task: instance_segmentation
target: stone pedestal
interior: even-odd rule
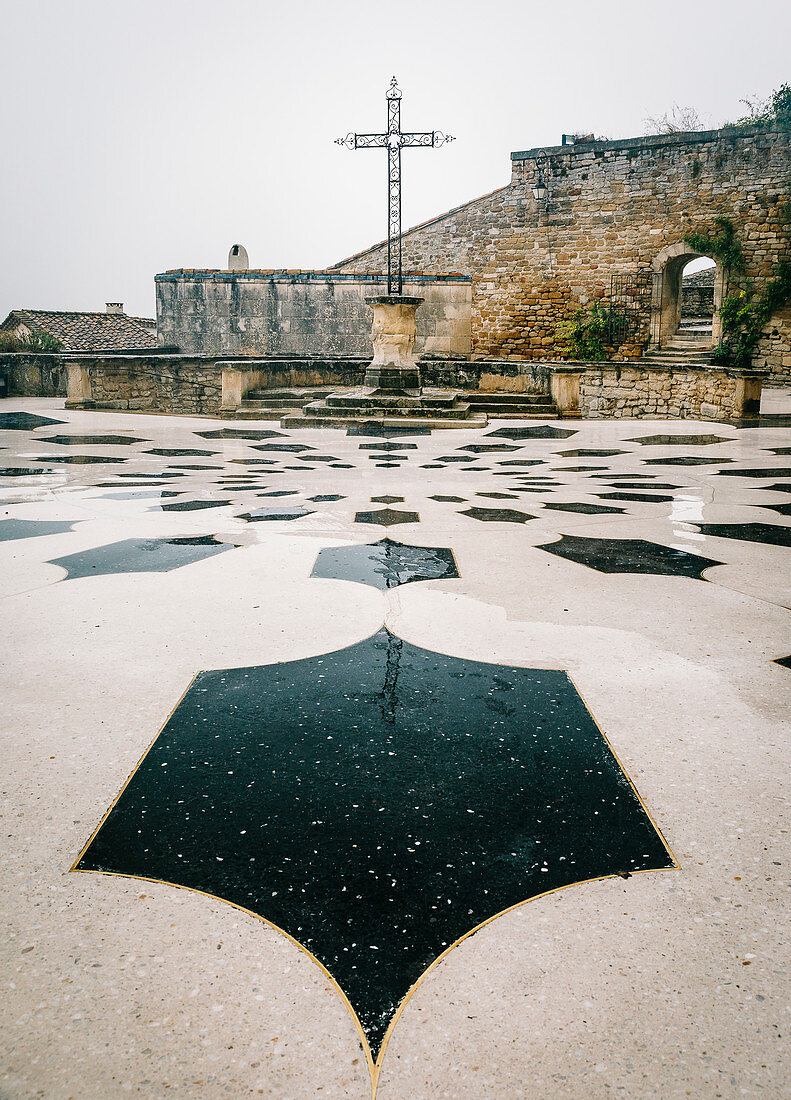
[[[371,388],[375,394],[420,394],[420,375],[414,352],[416,333],[416,310],[423,300],[419,297],[389,295],[366,298],[366,302],[373,307],[373,319],[372,336],[374,356],[366,371],[364,385]]]

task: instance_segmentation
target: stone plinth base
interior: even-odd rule
[[[424,300],[418,297],[389,295],[366,298],[366,303],[373,307],[372,337],[374,356],[365,374],[365,386],[376,392],[385,393],[407,393],[420,394],[420,375],[414,352],[416,333],[416,309]]]

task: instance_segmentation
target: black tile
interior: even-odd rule
[[[360,511],[355,514],[355,522],[389,526],[404,523],[416,523],[420,521],[419,514],[413,511],[397,510],[387,507],[376,511]]]
[[[583,466],[576,465],[572,466],[568,466],[556,467],[556,471],[561,474],[571,472],[591,473],[608,469],[606,466]]]
[[[467,455],[450,455],[448,456],[441,456],[436,459],[436,462],[443,463],[468,463],[473,460]]]
[[[684,551],[640,539],[608,539],[588,538],[565,535],[558,541],[542,545],[536,548],[605,573],[625,573],[665,575],[701,579],[703,570],[723,563],[702,556],[690,554]]]
[[[49,564],[57,565],[67,571],[67,579],[71,579],[104,574],[117,574],[133,572],[165,572],[232,549],[232,545],[220,542],[211,536],[198,536],[161,539],[129,539],[50,560]]]
[[[182,448],[151,448],[143,453],[161,456],[172,457],[210,457],[218,454],[218,452],[213,450]]]
[[[751,478],[764,478],[791,477],[791,468],[766,468],[730,469],[720,471],[718,476],[744,477]]]
[[[37,437],[37,441],[61,445],[81,446],[94,445],[106,445],[110,446],[125,445],[147,442],[145,438],[107,434],[109,435],[59,435],[43,438]]]
[[[316,449],[306,444],[294,443],[265,443],[267,444],[254,445],[250,448],[259,451],[271,451],[280,452],[299,453]]]
[[[529,467],[546,464],[543,459],[521,459],[513,459],[501,460],[497,462],[497,465],[505,467]]]
[[[459,450],[474,452],[474,454],[498,451],[514,451],[519,449],[519,445],[499,444],[471,444],[460,447]]]
[[[113,475],[119,478],[134,479],[150,481],[152,480],[171,479],[183,477],[183,474],[179,472],[167,472],[163,471],[155,472],[142,472],[138,471],[137,473],[125,472],[119,472]]]
[[[338,494],[321,494],[308,498],[313,502],[328,502],[346,499],[345,496]],[[397,499],[403,499],[402,497]]]
[[[417,581],[458,578],[459,574],[452,552],[449,548],[415,546],[403,544],[385,538],[376,543],[322,549],[319,553],[311,577],[347,580],[367,584],[382,590]]]
[[[791,669],[791,655],[787,656],[788,657],[774,659],[774,663],[778,664],[786,668]]]
[[[8,412],[0,414],[0,430],[17,430],[30,431],[45,425],[56,425],[66,423],[63,421],[25,412]]]
[[[237,458],[228,460],[233,464],[240,464],[248,466],[271,466],[277,464],[276,460],[263,458]]]
[[[373,422],[364,422],[359,424],[352,425],[347,428],[347,436],[395,438],[406,437],[423,437],[430,436],[432,431],[428,428],[405,427],[389,427]]]
[[[202,510],[225,506],[231,503],[230,500],[200,500],[182,501],[161,505],[162,511],[191,511]]]
[[[621,454],[630,453],[621,449],[574,448],[566,450],[551,452],[560,457],[581,457],[585,456],[594,457],[606,457]]]
[[[0,477],[24,477],[42,475],[55,472],[49,469],[11,466],[13,467],[4,466],[0,468]]]
[[[607,473],[597,473],[592,476],[598,480],[605,480],[609,481],[615,478],[622,480],[627,478],[631,480],[640,479],[648,481],[652,481],[659,476],[657,473],[631,472],[622,472],[611,470]]]
[[[393,503],[399,503],[404,501],[404,497],[402,496],[383,495],[383,496],[370,497],[371,502],[376,503],[390,504]]]
[[[377,462],[376,465],[379,468],[386,468],[391,469],[396,468],[400,468],[400,464],[393,462]],[[368,457],[373,457],[372,455]]]
[[[594,494],[600,499],[606,499],[626,501],[640,501],[648,503],[670,502],[676,499],[672,496],[657,493],[653,494],[647,491],[639,493],[621,492],[599,493]]]
[[[655,481],[652,480],[649,485],[642,481],[625,481],[618,479],[613,479],[608,482],[613,488],[621,490],[628,489],[640,490],[671,489],[681,489],[686,487],[677,484]],[[688,486],[685,488],[694,488]]]
[[[262,497],[281,497],[295,495],[299,495],[299,490],[276,490],[272,491],[263,492],[256,494]]]
[[[64,521],[39,521],[11,518],[0,521],[0,542],[17,540],[63,533],[72,530],[73,526],[77,521],[68,522]]]
[[[481,497],[493,499],[519,499],[513,493],[495,492],[497,491],[489,492],[478,491],[474,495]]]
[[[537,517],[514,509],[472,507],[458,513],[480,521],[496,522],[524,523]]]
[[[275,521],[292,521],[314,513],[313,510],[308,510],[301,506],[273,508],[262,508],[254,510],[236,517],[250,522]]]
[[[660,434],[632,439],[627,441],[652,446],[660,445],[667,446],[703,446],[734,441],[730,438],[711,434],[689,435],[674,435]]]
[[[465,502],[466,498],[450,495],[434,495],[428,499],[431,499],[440,502]]]
[[[272,430],[244,429],[239,429],[223,428],[223,429],[193,433],[198,437],[210,439],[222,439],[263,440],[278,437],[285,438],[284,433]]]
[[[298,456],[298,461],[309,463],[323,462],[332,463],[336,463],[339,461],[336,457],[332,456],[309,454],[311,455]],[[352,468],[351,466],[347,468]]]
[[[172,470],[199,471],[210,471],[223,470],[223,466],[192,463],[176,463],[168,465],[167,469]]]
[[[76,870],[99,871],[174,883],[220,898],[258,914],[299,942],[322,964],[348,997],[375,1059],[399,1003],[436,958],[483,922],[530,898],[584,880],[674,866],[674,861],[566,673],[469,661],[417,648],[385,631],[346,649],[301,661],[199,673],[76,864]]]
[[[787,547],[791,546],[791,527],[778,524],[770,524],[758,522],[751,523],[696,523],[695,525],[702,534],[711,536]]]
[[[575,502],[571,503],[545,503],[544,508],[549,509],[587,514],[623,514],[626,510],[622,508],[598,505],[584,502]]]
[[[359,444],[359,449],[364,450],[385,451],[390,452],[395,451],[414,450],[418,449],[417,444],[405,442],[384,441],[380,443],[363,443]]]
[[[122,457],[112,457],[96,455],[95,456],[60,454],[49,454],[45,455],[36,455],[32,456],[35,460],[50,463],[77,464],[117,464],[126,462],[128,458]]]
[[[486,437],[499,437],[517,440],[526,439],[563,439],[579,433],[577,430],[561,429],[546,425],[537,426],[521,426],[503,427],[491,432],[486,433]]]
[[[761,505],[761,507],[767,508],[775,511],[779,514],[787,516],[791,514],[791,502],[783,504],[775,505],[770,504],[768,505]]]
[[[643,465],[674,465],[687,466],[710,465],[718,465],[733,462],[732,458],[709,456],[666,456],[668,457],[647,459],[643,460]]]

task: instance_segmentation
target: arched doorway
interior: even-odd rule
[[[653,265],[654,272],[661,277],[652,305],[652,320],[653,346],[668,347],[675,343],[688,348],[709,348],[719,343],[722,327],[719,312],[724,290],[724,273],[720,262],[692,250],[683,241],[663,249],[657,256]],[[711,328],[707,323],[692,326],[681,323],[686,320],[683,315],[683,272],[692,260],[709,259],[714,266],[713,291],[711,297]]]

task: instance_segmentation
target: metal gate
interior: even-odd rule
[[[611,346],[617,347],[628,341],[659,346],[662,293],[662,273],[638,272],[627,274],[615,274],[611,276],[611,285],[609,319],[609,338]]]

